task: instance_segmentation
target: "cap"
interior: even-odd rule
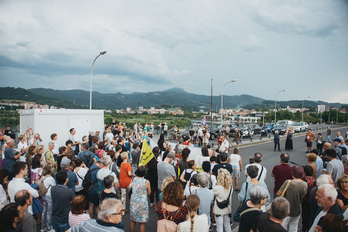
[[[341,139],[337,138],[336,138],[332,141],[341,143]]]
[[[69,167],[71,160],[67,158],[63,158],[61,161],[61,165],[60,163],[61,168],[65,168]]]

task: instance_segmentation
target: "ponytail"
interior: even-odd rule
[[[200,199],[196,194],[192,194],[190,195],[189,195],[186,201],[186,207],[187,207],[189,211],[189,215],[191,219],[191,226],[190,231],[193,232],[194,224],[194,218],[197,214],[197,210],[199,209],[200,203]]]
[[[194,224],[194,218],[196,215],[196,211],[190,211],[191,224],[190,231],[191,232],[193,232]]]

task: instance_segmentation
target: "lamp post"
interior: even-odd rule
[[[90,87],[90,111],[92,108],[92,73],[94,64],[98,57],[107,53],[108,52],[104,50],[103,52],[102,50],[98,56],[97,55],[92,64],[91,71]]]
[[[274,123],[276,123],[276,114],[277,110],[276,109],[276,105],[277,97],[279,93],[284,92],[287,90],[285,89],[278,91],[275,97],[275,114]]]
[[[302,123],[303,121],[303,112],[304,108],[303,110],[304,106],[304,101],[305,99],[309,99],[311,97],[309,96],[307,97],[306,98],[302,100]]]
[[[222,88],[221,101],[221,125],[222,127],[223,119],[223,90],[226,85],[230,83],[238,81],[235,79],[232,80],[224,84]]]

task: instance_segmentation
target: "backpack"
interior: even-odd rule
[[[50,184],[48,188],[45,187],[44,182],[44,181],[47,177],[46,178],[42,178],[35,181],[36,182],[33,182],[39,186],[38,192],[40,197],[44,196],[48,191],[48,190],[51,186]]]
[[[341,155],[344,156],[342,155],[347,155],[347,151],[346,147],[342,147],[344,146],[340,147],[342,151]]]
[[[94,161],[93,160],[93,156],[92,158],[93,153],[90,151],[89,150],[89,154],[86,154],[84,151],[83,154],[84,154],[83,159],[85,165],[89,168],[93,165]]]
[[[98,167],[96,168],[95,168],[88,170],[87,175],[86,173],[84,180],[83,178],[82,186],[84,189],[84,190],[88,192],[89,191],[92,189],[97,180],[93,183],[91,179],[91,173],[96,170],[100,168]]]
[[[178,225],[175,222],[171,220],[168,220],[164,213],[164,208],[162,212],[164,217],[164,219],[160,220],[157,221],[157,232],[176,232],[177,230]],[[181,210],[179,208],[174,218],[173,219],[174,221],[174,219],[179,211]]]
[[[100,193],[104,191],[105,187],[103,181],[103,179],[101,180],[97,178],[98,186],[98,192]],[[109,171],[111,172],[107,175],[111,175],[112,173],[112,171]]]

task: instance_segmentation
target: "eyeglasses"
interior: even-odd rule
[[[344,184],[348,184],[348,181],[343,181],[340,183]]]
[[[110,215],[124,215],[126,210],[124,209],[123,209],[118,213],[114,213]]]

